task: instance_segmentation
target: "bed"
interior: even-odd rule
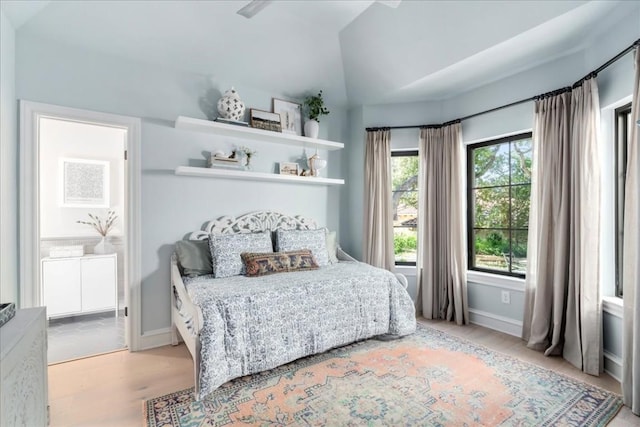
[[[220,272],[220,256],[215,254],[215,243],[221,239],[255,237],[266,234],[284,249],[287,240],[281,236],[295,236],[293,244],[304,245],[297,240],[297,236],[326,236],[328,261],[318,268],[249,277],[239,274],[217,277],[212,274],[186,275],[178,251],[171,257],[171,294],[172,344],[177,345],[181,337],[193,357],[196,399],[200,399],[231,379],[271,369],[303,357],[361,340],[379,336],[387,339],[412,334],[416,327],[414,305],[406,289],[406,278],[359,262],[330,242],[328,231],[317,227],[315,221],[306,218],[289,216],[274,212],[257,212],[237,217],[225,217],[206,223],[202,230],[189,234],[188,244],[207,241],[214,252],[214,272]],[[308,244],[314,252],[314,260],[325,256],[312,243]]]

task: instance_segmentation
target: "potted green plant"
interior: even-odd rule
[[[322,97],[322,91],[321,89],[317,95],[311,95],[305,98],[304,104],[307,111],[308,120],[305,122],[304,129],[305,136],[312,138],[317,138],[319,131],[319,117],[323,115],[327,115],[331,112],[324,106],[324,101]]]

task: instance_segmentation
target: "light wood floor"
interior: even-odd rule
[[[193,386],[192,360],[184,344],[176,347],[169,346],[137,353],[119,352],[49,366],[49,395],[51,426],[101,426],[140,426],[144,424],[143,401]],[[560,358],[549,358],[526,348],[520,339],[474,325],[460,327],[449,322],[428,321],[421,319],[422,323],[453,335],[459,336],[492,349],[547,368],[620,394],[620,387],[617,381],[606,375],[595,377],[584,374]],[[609,425],[613,427],[640,426],[640,418],[633,415],[625,406]]]

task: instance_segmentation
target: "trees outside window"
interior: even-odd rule
[[[523,277],[526,271],[528,228],[531,182],[532,142],[531,133],[527,133],[467,146],[468,206],[468,263],[470,269],[508,275]]]
[[[616,161],[615,166],[616,178],[615,182],[616,206],[616,219],[615,223],[616,231],[615,239],[616,251],[616,296],[623,297],[622,288],[623,241],[624,231],[624,207],[625,187],[628,145],[628,141],[631,135],[631,129],[633,125],[633,121],[631,117],[631,103],[615,110],[615,115],[616,123],[615,130],[616,152]]]
[[[418,153],[416,149],[411,151],[392,151],[392,192],[394,235],[394,249],[396,265],[415,265],[417,252],[418,184]]]

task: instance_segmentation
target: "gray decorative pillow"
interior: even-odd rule
[[[289,251],[294,251],[306,249],[311,250],[313,255],[317,261],[319,266],[325,266],[329,264],[329,260],[326,243],[326,228],[312,230],[277,230],[276,237],[276,250],[284,252]]]
[[[212,259],[208,240],[182,240],[176,242],[175,249],[179,264],[182,267],[184,275],[188,277],[194,277],[208,274],[212,274]]]
[[[338,242],[337,241],[337,233],[334,231],[328,231],[326,234],[326,243],[328,254],[329,263],[334,264],[339,262],[337,255]]]
[[[216,278],[222,278],[245,274],[245,267],[240,256],[242,252],[263,253],[269,253],[273,252],[273,248],[271,238],[271,233],[269,231],[258,233],[222,234],[214,234],[210,235],[209,243],[211,252],[212,260],[213,273]]]

